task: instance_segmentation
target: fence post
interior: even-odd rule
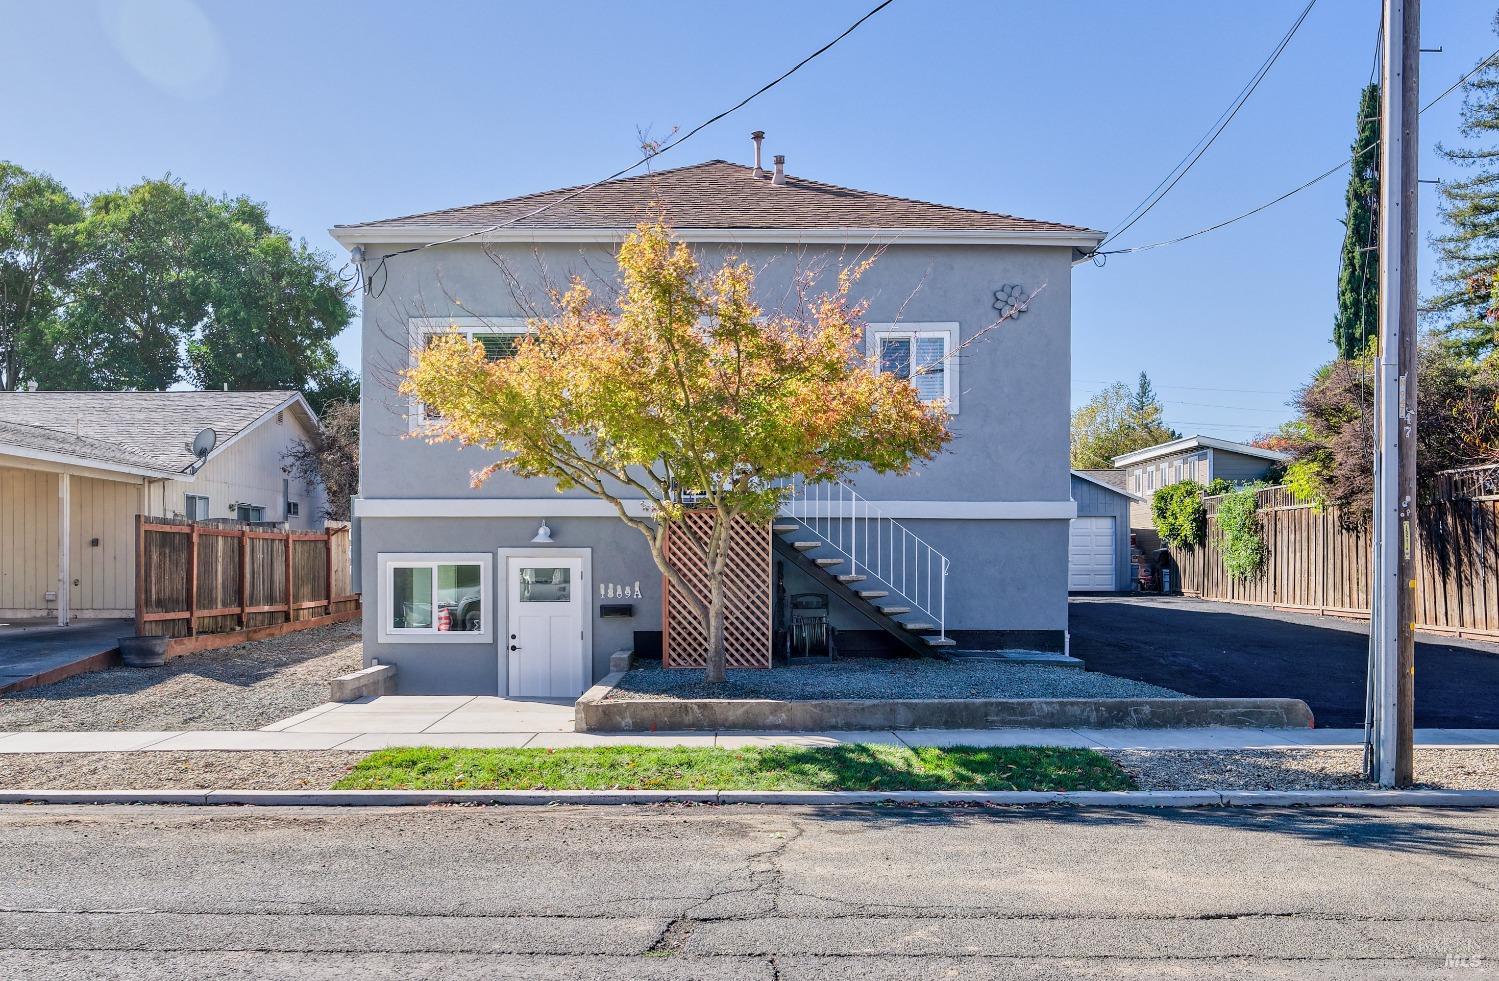
[[[198,572],[198,551],[199,543],[198,526],[195,522],[191,525],[188,567],[189,636],[195,636],[197,632],[197,598]]]
[[[285,545],[286,611],[287,617],[285,622],[290,623],[295,620],[293,607],[294,599],[293,576],[294,567],[293,558],[293,541],[289,528],[285,533],[284,541]]]
[[[146,577],[145,532],[145,515],[137,513],[135,523],[135,544],[135,635],[143,636],[145,605]]]
[[[239,623],[241,630],[248,629],[248,586],[249,564],[248,546],[249,542],[248,533],[248,528],[241,526],[239,538],[239,555],[240,571],[238,597],[240,610],[239,615]]]
[[[333,612],[334,602],[332,530],[325,525],[324,531],[326,582],[326,592],[327,598],[325,613],[330,616]]]

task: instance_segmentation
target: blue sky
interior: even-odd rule
[[[169,0],[0,1],[0,88],[7,92],[0,156],[52,174],[80,193],[170,172],[195,187],[265,200],[275,222],[334,254],[327,227],[591,181],[632,160],[640,128],[662,137],[732,104],[845,28],[872,0],[532,4]],[[1293,20],[1304,0],[1263,0],[1259,3],[933,2],[898,0],[835,49],[759,100],[661,159],[663,168],[716,157],[748,161],[748,131],[760,128],[794,174],[873,190],[1109,229],[1138,202],[1220,114]],[[1341,174],[1256,217],[1189,243],[1074,270],[1073,401],[1148,369],[1167,404],[1167,419],[1181,430],[1243,439],[1287,419],[1286,398],[1329,356],[1345,177]],[[1321,0],[1266,81],[1189,176],[1118,244],[1163,240],[1253,207],[1312,177],[1349,153],[1358,88],[1370,77],[1379,4],[1374,0]],[[1451,0],[1424,4],[1424,40],[1423,91],[1433,96],[1499,44],[1490,28],[1494,4]],[[1457,95],[1422,117],[1423,177],[1450,174],[1431,147],[1456,137]],[[1434,191],[1422,188],[1423,227],[1437,228]],[[352,329],[338,343],[344,359],[355,364],[358,336]]]

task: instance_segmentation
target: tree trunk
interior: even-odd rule
[[[723,684],[726,679],[726,651],[724,631],[725,619],[723,569],[719,568],[709,573],[710,600],[708,606],[707,636],[708,640],[705,682],[709,684]]]
[[[709,684],[723,684],[726,679],[726,649],[724,632],[725,618],[725,570],[728,555],[729,519],[720,513],[715,520],[715,526],[709,538],[707,560],[707,573],[709,592],[707,632],[708,639],[705,680]]]

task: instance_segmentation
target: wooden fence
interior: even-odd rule
[[[1344,528],[1337,508],[1319,509],[1295,497],[1283,487],[1271,487],[1258,492],[1260,530],[1269,551],[1261,574],[1246,582],[1229,576],[1222,561],[1222,533],[1215,519],[1220,498],[1207,498],[1208,528],[1205,544],[1197,549],[1173,549],[1184,594],[1210,599],[1269,606],[1283,610],[1368,618],[1373,539],[1368,528]],[[1492,640],[1499,639],[1499,496],[1443,500],[1419,509],[1417,544],[1417,628],[1434,632]]]
[[[772,592],[771,528],[767,525],[754,525],[738,517],[730,527],[725,588],[725,647],[728,668],[770,668],[772,652]],[[663,577],[663,664],[667,667],[702,667],[706,665],[707,630],[677,589]],[[668,535],[666,543],[666,560],[705,600],[708,595],[706,568],[699,550]],[[712,514],[695,510],[686,517],[705,538],[712,528]]]
[[[359,610],[359,595],[351,593],[350,530],[346,524],[331,524],[322,532],[268,530],[266,526],[234,522],[201,522],[137,515],[135,614],[137,636],[173,636],[172,653],[186,653],[295,630],[351,617]]]

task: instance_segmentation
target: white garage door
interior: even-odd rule
[[[1115,589],[1115,517],[1078,517],[1071,521],[1069,547],[1069,590],[1082,591],[1111,591]]]

